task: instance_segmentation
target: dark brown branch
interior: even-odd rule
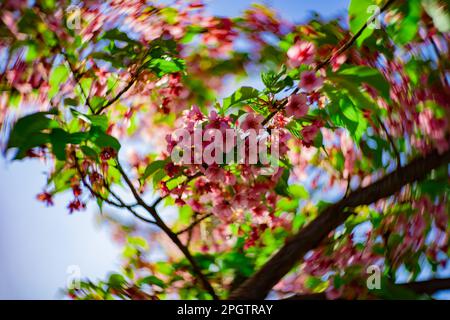
[[[178,237],[167,225],[161,218],[157,212],[155,206],[159,201],[157,200],[154,205],[150,206],[143,200],[134,186],[132,182],[123,169],[118,160],[116,161],[117,167],[125,181],[139,205],[140,205],[155,219],[156,223],[162,230],[166,234],[185,256],[191,265],[195,274],[197,275],[201,282],[204,288],[210,293],[213,298],[217,300],[218,298],[213,287],[211,285],[192,255],[189,250],[181,241]]]
[[[412,291],[418,294],[426,294],[431,295],[437,292],[442,290],[446,290],[450,289],[450,278],[443,278],[441,279],[437,278],[435,279],[408,283],[396,284],[395,285]],[[291,296],[282,300],[327,300],[325,292],[321,293],[299,294]]]
[[[401,286],[403,286],[417,293],[428,294],[430,295],[442,290],[450,289],[450,278],[435,278],[437,279],[425,280],[427,281],[414,282],[405,284],[401,284]]]
[[[101,200],[110,205],[121,209],[125,208],[136,217],[141,220],[147,223],[154,224],[156,225],[156,222],[143,217],[136,212],[133,208],[136,205],[128,205],[124,203],[124,201],[109,189],[108,190],[118,202],[118,203],[111,200],[97,192],[93,188],[87,181],[85,176],[80,167],[75,152],[73,152],[72,155],[75,162],[75,166],[78,173],[84,186],[90,191],[93,196]]]
[[[400,190],[405,185],[422,180],[433,170],[450,162],[450,150],[442,154],[434,151],[424,157],[417,158],[407,165],[397,169],[383,178],[368,186],[354,191],[340,201],[328,207],[314,220],[296,234],[256,273],[231,294],[230,299],[264,299],[273,286],[299,262],[308,251],[318,246],[322,240],[326,238],[329,233],[344,222],[351,213],[348,209],[363,205],[369,205],[381,199],[391,196]]]
[[[137,75],[136,75],[132,77],[132,78],[129,82],[115,97],[110,100],[103,106],[96,111],[95,110],[95,114],[99,114],[114,103],[120,99],[123,94],[124,94],[133,86],[137,79]]]
[[[138,78],[140,73],[144,69],[145,65],[145,60],[149,53],[150,53],[151,47],[147,49],[140,62],[140,65],[132,76],[130,81],[128,83],[115,97],[110,100],[96,111],[95,114],[99,114],[117,101],[134,85]]]
[[[334,56],[338,56],[344,52],[353,45],[356,41],[370,24],[381,15],[384,11],[388,9],[390,5],[392,5],[395,0],[389,0],[381,7],[379,12],[371,17],[358,31],[357,33],[353,35],[351,39],[346,43],[338,50],[333,54],[332,54],[325,60],[319,64],[316,68],[316,70],[320,69],[326,65],[331,61]]]
[[[438,47],[434,39],[433,40],[433,36],[430,36],[430,41],[435,52],[437,59],[437,63],[438,67],[441,67],[442,63],[442,56]],[[448,87],[449,85],[446,75],[446,72],[444,71],[441,76],[444,85]]]

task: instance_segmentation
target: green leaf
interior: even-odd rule
[[[356,83],[365,83],[375,88],[378,92],[384,99],[389,100],[390,98],[390,85],[381,73],[377,69],[364,66],[354,66],[344,65],[335,73],[340,77],[348,81]]]
[[[32,135],[28,137],[28,138],[22,145],[18,147],[18,150],[14,157],[14,161],[15,160],[23,159],[26,155],[29,150],[36,147],[42,146],[50,142],[50,138],[49,134],[43,133],[36,133]]]
[[[122,288],[126,283],[126,282],[125,278],[122,275],[115,273],[109,276],[108,284],[110,288],[118,289]]]
[[[193,214],[193,211],[191,207],[187,205],[183,205],[179,210],[179,221],[184,224],[189,224],[191,218]]]
[[[294,198],[301,199],[308,199],[309,195],[309,193],[304,186],[300,185],[291,185],[288,187],[288,191]]]
[[[168,57],[166,58],[159,58],[153,59],[151,60],[149,65],[150,69],[158,75],[158,77],[161,77],[167,74],[174,73],[176,73],[184,70],[185,68],[185,64],[184,60],[176,58]]]
[[[231,252],[225,254],[223,262],[223,267],[226,269],[230,269],[234,270],[238,274],[247,277],[253,274],[255,268],[252,260],[244,254],[239,252]]]
[[[60,65],[56,67],[52,70],[52,71],[49,78],[50,89],[48,94],[50,99],[54,97],[57,94],[62,83],[66,81],[68,77],[69,73],[69,72],[68,68],[64,65]]]
[[[128,37],[127,33],[123,32],[116,28],[115,28],[105,32],[102,37],[104,39],[113,40],[117,40],[129,43],[137,44],[141,44],[139,42]]]
[[[94,144],[101,148],[111,147],[117,151],[119,150],[121,146],[119,141],[114,137],[105,133],[101,128],[97,126],[93,126],[90,131],[90,134],[93,140]]]
[[[96,111],[99,110],[105,103],[107,100],[103,97],[97,96],[93,96],[95,97],[90,98],[90,102],[91,106],[95,112]]]
[[[78,106],[79,104],[79,100],[76,98],[65,98],[64,100],[64,104],[68,106]]]
[[[275,188],[275,192],[279,195],[290,197],[290,195],[288,191],[288,181],[290,174],[289,170],[287,169],[285,169]]]
[[[139,283],[140,285],[145,284],[152,285],[156,285],[162,288],[166,288],[167,287],[165,283],[160,279],[153,275],[151,275],[139,280]]]
[[[363,113],[355,105],[351,99],[347,95],[329,92],[327,92],[331,100],[327,108],[331,121],[336,125],[347,129],[352,137],[356,142],[359,142],[366,129],[368,125],[367,121],[364,117]]]
[[[160,181],[167,176],[166,171],[162,169],[158,169],[153,176],[153,186],[157,186]]]
[[[308,289],[317,291],[321,291],[326,288],[326,282],[324,282],[321,278],[312,276],[311,276],[307,278],[305,282],[305,285]]]
[[[351,0],[349,7],[349,21],[350,31],[355,35],[371,17],[375,12],[371,11],[372,6],[376,5],[376,2],[373,0]],[[361,46],[365,39],[367,39],[373,32],[373,28],[367,27],[359,37],[356,41],[358,46]]]
[[[243,86],[232,94],[232,95],[224,99],[223,102],[221,113],[223,114],[232,106],[238,103],[240,103],[246,101],[250,99],[257,98],[259,94],[259,91],[251,87],[245,86]]]
[[[404,18],[400,22],[400,24],[393,28],[395,31],[392,37],[395,42],[401,45],[406,44],[413,40],[416,35],[418,31],[421,12],[420,0],[408,0],[403,6],[403,11]]]
[[[285,198],[281,198],[277,203],[277,209],[278,209],[284,212],[288,212],[295,211],[298,207],[299,201],[296,199],[290,200],[292,199]]]
[[[72,108],[71,111],[73,115],[77,118],[82,120],[92,125],[101,128],[105,132],[108,128],[109,123],[108,119],[106,115],[87,115],[80,112]]]
[[[39,55],[39,49],[36,44],[32,43],[30,43],[27,47],[27,51],[25,59],[26,62],[30,62],[36,59]]]
[[[135,247],[136,247],[140,248],[144,250],[148,250],[148,246],[149,247],[147,242],[143,237],[137,236],[133,236],[135,237],[128,237],[127,241],[128,243],[129,244]]]
[[[179,185],[186,181],[186,176],[182,175],[177,176],[179,177],[174,177],[167,181],[166,185],[169,190],[171,190],[175,188]]]
[[[81,149],[84,154],[89,157],[95,159],[97,159],[98,155],[96,151],[93,149],[87,146],[81,146]]]
[[[82,91],[87,95],[90,91],[90,90],[93,80],[92,78],[84,78],[79,81]],[[84,97],[83,93],[82,96],[83,97]]]
[[[176,23],[178,16],[178,10],[174,9],[176,8],[168,7],[166,7],[162,9],[161,8],[160,12],[165,19],[167,23],[172,24]]]
[[[155,160],[147,166],[141,179],[145,180],[146,179],[152,175],[158,170],[163,168],[166,165],[167,161],[167,160]]]
[[[45,129],[49,129],[58,127],[58,123],[54,120],[48,118],[49,115],[55,115],[59,112],[55,109],[50,110],[52,111],[46,112],[39,112],[28,115],[21,118],[15,123],[10,133],[7,148],[19,147],[23,144],[34,134],[40,132]]]
[[[67,132],[62,129],[56,128],[57,129],[53,129],[50,135],[50,141],[52,145],[52,151],[58,160],[62,161],[66,160],[66,146],[70,136]]]

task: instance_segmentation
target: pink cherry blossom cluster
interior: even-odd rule
[[[448,240],[448,236],[446,231],[448,226],[448,209],[443,201],[433,203],[428,197],[424,196],[419,199],[412,202],[412,212],[398,214],[389,216],[384,220],[379,232],[385,235],[390,234],[397,235],[402,237],[402,241],[393,248],[389,248],[389,256],[393,265],[397,266],[405,261],[414,253],[426,250],[427,256],[444,266],[447,260]]]
[[[229,223],[244,220],[246,212],[252,214],[252,222],[255,226],[248,240],[250,246],[255,243],[260,233],[268,227],[275,227],[285,223],[282,218],[274,216],[278,195],[273,191],[284,169],[280,168],[272,175],[263,175],[259,164],[239,163],[225,164],[209,163],[177,165],[170,161],[165,167],[168,176],[173,177],[181,173],[189,177],[200,175],[191,185],[185,183],[171,190],[167,189],[167,183],[161,183],[161,190],[176,198],[176,203],[180,205],[188,204],[196,213],[206,213],[211,212],[224,222]],[[204,130],[215,129],[223,132],[237,125],[241,130],[260,129],[263,117],[253,114],[249,114],[242,123],[231,121],[230,116],[221,116],[212,110],[207,118],[196,106],[185,112],[183,119],[184,127],[193,134],[196,127],[201,125]],[[284,129],[280,129],[280,156],[284,156],[288,149],[286,144],[290,136]],[[168,135],[167,140],[168,144],[167,149],[169,155],[178,142],[172,135]],[[215,141],[202,142],[206,148]],[[228,153],[231,149],[222,151]],[[236,147],[233,143],[232,148]]]
[[[418,75],[418,84],[414,86],[406,70],[406,66],[404,62],[400,60],[387,61],[381,67],[375,58],[360,62],[363,64],[368,64],[379,69],[383,74],[390,85],[390,92],[391,104],[384,100],[374,88],[366,86],[368,92],[380,105],[388,110],[386,124],[390,133],[395,137],[403,137],[406,135],[410,137],[410,144],[426,155],[433,147],[442,152],[446,151],[450,147],[448,137],[450,128],[448,124],[448,119],[444,116],[450,108],[449,100],[450,102],[449,90],[445,88],[447,85],[437,82],[430,85],[431,80],[427,74]],[[444,115],[433,107],[434,103],[443,108]]]
[[[334,283],[332,280],[334,276],[343,276],[349,268],[360,267],[360,272],[353,277],[366,278],[366,267],[373,265],[380,265],[383,261],[382,256],[374,252],[373,247],[375,243],[371,235],[371,230],[365,234],[366,241],[363,246],[358,246],[358,242],[354,241],[354,233],[350,234],[337,243],[335,247],[331,250],[325,245],[315,250],[308,256],[305,259],[302,271],[313,276],[321,278],[323,277],[329,279],[329,286],[326,291],[328,298],[335,299],[344,293],[344,287],[335,288]]]

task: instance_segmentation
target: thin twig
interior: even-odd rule
[[[134,216],[143,221],[149,223],[156,225],[156,222],[143,217],[136,212],[133,208],[133,206],[125,204],[120,197],[110,192],[116,199],[119,203],[113,201],[103,196],[99,193],[94,190],[92,186],[88,183],[83,172],[82,171],[77,159],[75,151],[72,154],[75,164],[76,169],[80,176],[82,182],[85,187],[90,191],[92,195],[108,204],[118,208],[125,208],[129,210]]]
[[[209,213],[199,218],[193,222],[187,227],[177,232],[176,231],[176,235],[179,235],[184,233],[188,231],[190,231],[197,225],[204,220],[213,215],[211,214],[213,213]]]
[[[442,57],[439,49],[434,39],[433,40],[433,36],[430,36],[430,41],[437,57],[437,61],[438,67],[440,67],[442,59]],[[449,85],[445,72],[443,72],[442,76],[441,76],[443,81],[446,86],[450,86]]]
[[[330,63],[334,56],[337,56],[341,54],[351,47],[368,26],[371,23],[396,0],[389,0],[380,10],[377,14],[373,15],[358,31],[356,34],[351,37],[351,39],[335,52],[330,54],[327,59],[326,59],[320,63],[315,67],[315,71],[319,70]],[[288,101],[285,97],[277,108],[267,116],[262,123],[264,127],[279,111],[283,110],[286,105]],[[298,93],[300,89],[298,86],[292,93],[291,95],[294,95]]]

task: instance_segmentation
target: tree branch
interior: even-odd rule
[[[160,200],[155,201],[154,205],[150,206],[142,199],[138,192],[120,164],[118,160],[116,160],[117,167],[125,181],[139,205],[140,205],[155,219],[156,223],[162,230],[166,234],[185,256],[190,263],[192,267],[194,272],[200,280],[204,288],[210,293],[213,298],[217,300],[218,298],[213,288],[192,255],[189,250],[181,241],[178,237],[167,225],[161,218],[157,212],[155,208],[156,205]]]
[[[417,158],[407,165],[397,169],[383,178],[368,186],[354,191],[338,202],[328,207],[314,220],[296,234],[256,273],[231,294],[230,299],[263,299],[275,284],[299,262],[308,251],[315,248],[333,230],[345,221],[351,213],[349,209],[359,206],[371,204],[379,200],[390,196],[396,193],[405,185],[422,180],[433,170],[450,162],[450,149],[441,155],[435,150],[426,156]]]
[[[400,154],[391,135],[389,133],[386,127],[380,118],[377,115],[377,120],[385,133],[390,144],[392,148],[396,158],[397,163],[397,167],[401,167],[401,159]]]
[[[87,181],[84,174],[81,169],[78,163],[78,160],[74,151],[72,155],[74,159],[76,169],[80,176],[81,180],[83,184],[91,193],[95,197],[103,201],[112,206],[119,208],[125,208],[136,217],[141,220],[147,223],[154,224],[156,225],[156,222],[143,217],[136,212],[133,208],[136,205],[129,205],[125,204],[123,200],[114,193],[108,188],[108,190],[113,197],[118,201],[118,203],[111,200],[106,197],[95,191],[92,187]]]
[[[121,98],[122,95],[124,94],[133,86],[137,79],[138,74],[132,77],[132,78],[129,82],[115,97],[110,100],[103,106],[93,113],[98,115],[99,114],[114,103]]]
[[[179,235],[186,232],[191,230],[202,221],[206,219],[211,216],[212,216],[212,213],[209,213],[199,218],[194,221],[187,227],[177,232],[176,231],[176,235]]]
[[[319,70],[330,63],[334,56],[338,56],[344,52],[352,46],[367,27],[370,24],[384,12],[395,0],[389,0],[380,10],[377,14],[373,15],[358,31],[356,34],[351,37],[351,39],[347,42],[335,52],[330,54],[327,59],[321,62],[315,67],[315,71]],[[273,111],[263,120],[262,125],[265,126],[279,111],[283,110],[289,100],[284,99],[278,107]],[[292,93],[291,95],[294,95],[298,93],[300,89],[298,86]]]

